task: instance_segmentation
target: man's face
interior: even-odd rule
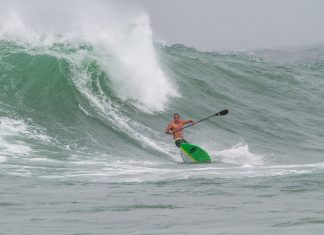
[[[177,123],[178,123],[180,119],[180,115],[176,114],[175,116],[174,114],[174,122]]]

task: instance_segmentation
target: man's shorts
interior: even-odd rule
[[[175,144],[177,147],[181,147],[179,146],[183,143],[188,143],[185,139],[181,139],[177,138],[179,139],[175,139]]]

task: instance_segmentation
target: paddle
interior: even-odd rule
[[[220,116],[227,115],[229,111],[226,109],[224,110],[223,110],[208,117],[202,119],[194,123],[184,127],[174,132],[172,133],[174,133],[189,127],[198,123],[206,120],[212,117],[216,116]]]

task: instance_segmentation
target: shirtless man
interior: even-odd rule
[[[165,129],[165,133],[168,134],[173,135],[173,136],[175,143],[175,145],[179,148],[181,143],[188,143],[183,137],[183,131],[181,130],[184,126],[185,124],[194,123],[194,121],[192,120],[181,120],[179,114],[174,114],[174,120],[168,124],[167,128]],[[176,131],[179,130],[181,131]]]

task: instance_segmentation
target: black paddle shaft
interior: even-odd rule
[[[223,110],[219,112],[208,117],[202,119],[194,123],[184,127],[174,132],[172,133],[174,133],[189,127],[198,123],[206,120],[212,117],[217,116],[222,116],[228,114],[229,111],[226,109],[224,110]]]

